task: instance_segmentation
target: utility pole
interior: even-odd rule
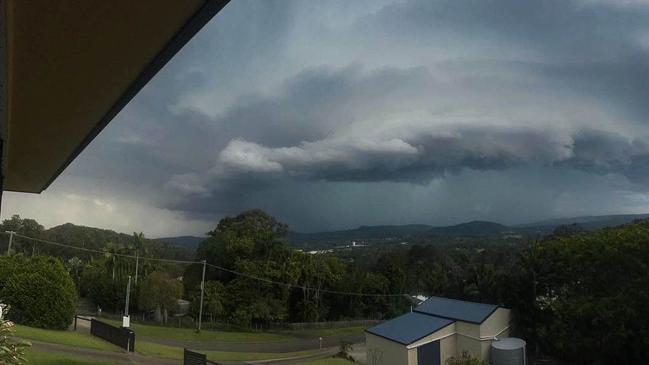
[[[135,285],[137,285],[138,281],[138,274],[139,258],[139,254],[137,250],[136,251],[136,260],[135,277]]]
[[[201,283],[201,291],[200,304],[199,311],[198,326],[198,330],[196,331],[201,332],[202,316],[203,307],[204,289],[205,274],[206,268],[206,260],[203,260],[202,280]]]
[[[8,233],[10,234],[9,239],[9,241],[7,251],[7,255],[11,254],[10,253],[13,239],[13,237],[15,233],[14,231],[9,231]]]
[[[129,307],[130,295],[131,277],[129,274],[128,279],[126,295],[125,310],[123,318],[123,327],[127,327],[126,328],[130,327]]]

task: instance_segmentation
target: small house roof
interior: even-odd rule
[[[483,322],[499,307],[498,305],[486,304],[459,300],[437,297],[431,297],[417,307],[414,312],[461,321],[479,324]]]
[[[454,320],[429,315],[415,312],[411,312],[368,329],[367,332],[405,345],[408,345],[441,329],[453,323]]]

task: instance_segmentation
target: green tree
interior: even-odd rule
[[[209,316],[211,322],[213,323],[216,318],[220,318],[225,312],[224,304],[225,298],[225,287],[221,282],[215,281],[208,281],[205,283],[203,303],[203,314]],[[200,296],[201,292],[199,286],[192,294],[190,298],[191,300],[191,305],[190,310],[194,318],[198,318],[200,307]]]
[[[125,300],[125,292],[127,284],[126,278],[119,278],[113,281],[111,276],[106,274],[104,266],[89,266],[83,271],[81,279],[81,286],[90,300],[104,311],[117,311],[124,308]]]
[[[0,257],[0,267],[10,268],[10,274],[4,278],[0,284],[0,297],[12,307],[9,318],[19,323],[31,326],[53,329],[66,329],[72,321],[74,314],[77,298],[73,281],[61,262],[57,259],[52,257],[38,256],[31,258],[26,258],[20,255]]]
[[[42,237],[45,228],[36,221],[37,220],[26,218],[22,218],[18,215],[13,215],[11,218],[3,220],[0,226],[0,232],[5,232],[12,231],[18,234],[29,237],[38,238]],[[24,238],[14,237],[12,243],[13,245],[12,250],[15,252],[35,252],[35,241],[27,242]]]
[[[80,296],[80,290],[81,278],[85,265],[82,260],[75,256],[75,257],[68,259],[65,264],[67,270],[71,277],[74,281],[77,289],[77,292]]]
[[[0,226],[0,231],[4,232],[7,231],[12,231],[28,237],[35,237],[37,238],[41,236],[45,228],[36,221],[37,220],[26,218],[22,218],[18,215],[12,215],[12,217],[8,219],[3,220]]]
[[[156,310],[156,320],[166,323],[167,321],[168,311],[174,309],[182,291],[182,287],[180,282],[163,272],[156,271],[148,275],[139,287],[138,301],[140,308],[148,310]]]

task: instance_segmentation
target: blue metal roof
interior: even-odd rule
[[[410,344],[448,325],[454,322],[454,320],[432,316],[420,313],[413,312],[401,316],[368,329],[367,332],[406,345]]]
[[[431,297],[416,308],[415,312],[457,320],[474,323],[481,323],[489,317],[499,306],[495,305],[471,302],[451,299],[438,297]]]

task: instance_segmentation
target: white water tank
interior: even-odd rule
[[[519,338],[512,338],[504,338],[497,341],[493,341],[491,347],[491,361],[492,365],[526,365],[526,342]]]

